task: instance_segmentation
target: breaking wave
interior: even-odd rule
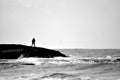
[[[77,77],[77,76],[71,74],[59,73],[54,73],[52,74],[47,76],[43,76],[41,77],[37,74],[27,74],[20,76],[22,77],[20,77],[13,80],[90,80],[90,77],[84,76]]]
[[[34,66],[29,66],[30,68],[30,70],[44,70],[39,73],[40,74],[30,71],[33,73],[26,73],[22,75],[20,75],[14,79],[11,80],[106,80],[102,78],[102,77],[106,78],[113,78],[111,79],[105,79],[108,80],[120,80],[119,74],[120,66],[119,57],[113,57],[107,56],[105,57],[64,57],[46,58],[29,57],[28,58],[22,57],[24,58],[19,58],[15,60],[9,60],[8,62],[24,64],[32,64],[36,66],[32,67]],[[28,66],[21,66],[20,70],[22,69],[26,70]],[[45,74],[41,75],[41,72],[47,73],[49,74]],[[0,80],[6,80],[1,78],[0,78]],[[109,77],[105,77],[109,75]],[[19,70],[19,68],[16,69]],[[28,68],[27,72],[29,70]],[[50,73],[49,71],[50,69]],[[99,76],[103,76],[101,77]],[[113,77],[114,76],[116,77]]]
[[[95,57],[97,58],[93,57],[62,57],[48,58],[39,58],[35,57],[21,58],[19,60],[19,58],[14,62],[26,63],[30,64],[39,65],[47,63],[47,64],[50,63],[48,64],[53,64],[62,65],[60,64],[64,65],[62,64],[68,64],[73,63],[71,64],[82,63],[90,64],[99,63],[111,63],[120,62],[120,58],[119,57],[115,57],[107,56],[105,57]]]
[[[71,75],[71,74],[65,74],[65,73],[53,73],[54,74],[48,75],[48,76],[43,76],[41,77],[38,74],[26,74],[21,76],[22,76],[13,80],[109,80],[109,79],[93,79],[87,76],[75,76],[75,75]],[[118,79],[114,79],[114,80],[120,80],[119,78]],[[111,79],[110,80],[111,80]]]

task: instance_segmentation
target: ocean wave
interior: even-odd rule
[[[77,77],[77,76],[71,74],[61,73],[54,73],[52,74],[47,76],[43,76],[41,77],[37,74],[27,74],[17,77],[19,78],[13,79],[16,80],[90,80],[90,77],[86,76]]]
[[[48,58],[38,58],[34,57],[22,58],[19,59],[19,58],[13,62],[15,62],[24,63],[37,65],[46,64],[44,63],[51,64],[58,64],[56,65],[70,64],[82,63],[86,64],[84,63],[89,64],[104,63],[111,63],[120,62],[120,58],[119,57],[115,57],[107,56],[105,57],[68,57],[64,58],[66,57],[62,57]]]
[[[32,74],[25,74],[21,76],[20,76],[13,80],[34,80],[38,78],[39,80],[39,76],[40,75],[36,74],[30,73]]]

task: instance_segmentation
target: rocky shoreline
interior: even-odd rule
[[[33,57],[46,58],[61,57],[67,57],[67,56],[56,50],[49,49],[41,47],[35,47],[29,46],[18,44],[0,44],[0,59],[16,59],[22,55],[24,57]]]

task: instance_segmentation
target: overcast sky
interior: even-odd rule
[[[34,36],[36,39],[36,46],[40,46],[50,48],[120,48],[120,0],[0,0],[0,44],[20,44],[31,45],[31,41]]]

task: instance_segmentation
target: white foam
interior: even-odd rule
[[[107,57],[95,57],[97,58],[91,57],[62,57],[48,58],[37,58],[33,57],[25,58],[19,58],[15,61],[17,62],[26,63],[31,63],[37,65],[42,65],[40,64],[45,63],[50,64],[48,63],[52,64],[56,64],[59,65],[64,64],[68,64],[73,63],[71,64],[82,63],[89,64],[93,64],[97,62],[106,62],[104,63],[108,62],[112,62],[116,59],[118,58],[114,58],[110,56],[105,56]]]
[[[82,80],[90,80],[90,77],[86,76],[82,76],[81,79]]]
[[[38,58],[28,57],[30,58],[25,58],[17,59],[16,62],[27,63],[31,63],[36,65],[40,65],[44,62],[38,60],[40,59]]]

